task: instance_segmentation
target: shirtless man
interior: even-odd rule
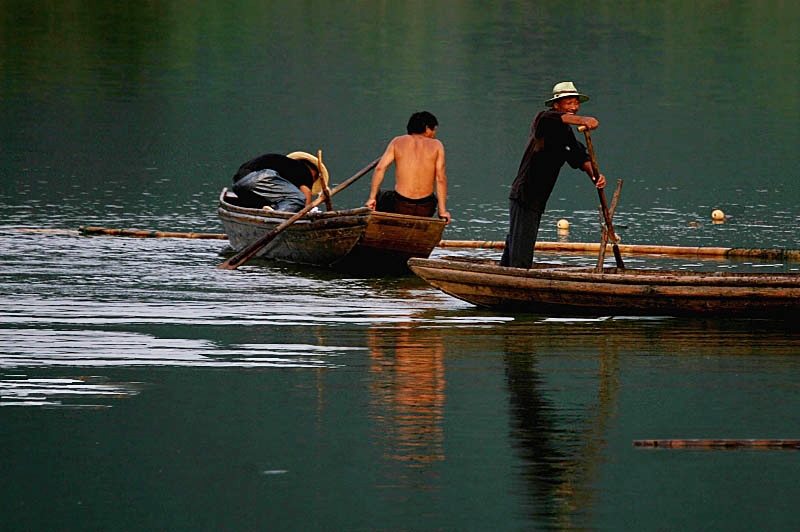
[[[429,217],[438,211],[438,216],[450,224],[451,216],[446,208],[447,182],[445,167],[445,154],[443,144],[435,138],[438,122],[433,114],[425,111],[412,114],[408,122],[407,129],[408,134],[396,137],[391,141],[376,167],[372,178],[370,195],[365,205],[374,210]],[[395,189],[390,191],[380,191],[380,186],[385,176],[385,171],[395,161]]]

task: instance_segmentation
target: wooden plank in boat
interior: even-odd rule
[[[362,247],[401,251],[410,256],[428,256],[441,239],[445,224],[441,219],[405,215],[375,211],[370,216],[366,231],[360,243]]]

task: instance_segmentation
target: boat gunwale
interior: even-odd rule
[[[279,224],[287,220],[297,213],[293,212],[270,210],[240,206],[229,202],[225,198],[228,188],[223,188],[219,197],[219,205],[218,210],[221,212],[228,211],[228,218],[234,218],[234,215],[243,215],[261,220],[261,223],[274,223]],[[367,207],[358,207],[360,208],[329,211],[310,212],[295,222],[295,224],[304,222],[306,223],[321,220],[335,218],[343,218],[367,215],[374,212]]]
[[[446,270],[468,272],[506,278],[533,278],[569,282],[592,282],[600,284],[616,284],[636,286],[644,285],[663,286],[695,286],[766,287],[800,287],[800,274],[785,273],[705,272],[674,270],[646,270],[630,268],[621,269],[614,267],[605,268],[600,273],[594,268],[549,265],[528,269],[507,267],[496,264],[477,264],[466,261],[448,259],[414,258],[409,260],[409,268],[422,267],[442,271]]]
[[[427,226],[439,226],[442,231],[446,225],[446,221],[440,218],[428,217],[378,211],[363,206],[357,208],[309,213],[294,223],[300,227],[318,222],[331,222],[349,220],[357,220],[367,226],[376,225],[397,221],[421,223]],[[218,214],[222,217],[242,222],[260,225],[280,224],[297,213],[244,207],[229,203],[225,198],[228,188],[222,188],[219,198]]]

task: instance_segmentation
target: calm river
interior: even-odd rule
[[[215,268],[225,258],[226,241],[80,236],[79,225],[220,233],[216,197],[242,162],[264,152],[322,151],[334,185],[377,157],[417,109],[434,112],[448,154],[450,224],[445,239],[503,240],[507,229],[507,196],[532,119],[556,81],[571,80],[592,98],[581,110],[601,122],[593,137],[599,165],[611,185],[624,181],[614,223],[624,243],[800,249],[800,105],[800,5],[777,0],[734,2],[422,2],[317,3],[278,1],[104,3],[75,1],[5,0],[0,25],[0,531],[102,530],[800,530],[800,450],[656,450],[633,447],[634,440],[665,438],[800,438],[800,331],[785,321],[602,317],[576,320],[485,311],[449,297],[412,276],[368,278],[257,261],[230,272]],[[597,195],[584,175],[564,169],[542,223],[541,240],[599,241]],[[627,266],[798,272],[800,265],[627,257]],[[369,176],[335,197],[334,206],[356,207],[367,199]],[[597,257],[541,255],[537,259],[593,264]],[[498,256],[497,251],[437,250],[433,253]],[[555,230],[560,217],[572,223],[568,235]],[[716,208],[728,215],[724,224],[711,223]]]

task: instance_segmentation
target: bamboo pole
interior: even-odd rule
[[[54,234],[77,235],[80,233],[77,230],[61,229],[33,228],[13,228],[10,230],[25,233],[35,233]]]
[[[179,238],[202,239],[228,239],[227,234],[215,233],[196,233],[174,232],[168,232],[151,230],[125,229],[108,228],[92,226],[80,226],[79,233],[86,235],[101,235],[120,236],[142,238]]]
[[[654,440],[634,440],[633,445],[637,447],[662,448],[703,449],[737,449],[741,448],[760,449],[800,449],[800,440],[796,439],[658,439]]]
[[[728,248],[724,247],[695,247],[627,244],[619,244],[620,250],[628,254],[695,257],[773,260],[800,264],[800,250],[790,249]],[[151,230],[108,228],[93,226],[82,226],[76,231],[72,230],[25,228],[16,229],[21,232],[63,234],[101,235],[141,238],[179,238],[228,240],[227,234],[221,233],[200,233],[170,232]],[[596,243],[536,241],[535,251],[570,253],[598,253],[600,244]],[[436,247],[452,249],[481,249],[502,250],[506,243],[502,241],[447,240],[441,240]]]
[[[619,244],[620,250],[624,253],[635,254],[698,257],[745,258],[794,262],[800,262],[800,250],[788,249],[729,248],[723,247],[695,247],[629,244]],[[600,247],[600,243],[560,242],[553,242],[537,241],[535,245],[535,251],[554,252],[597,253]],[[506,244],[502,241],[441,240],[437,247],[447,248],[484,249],[502,250]]]

